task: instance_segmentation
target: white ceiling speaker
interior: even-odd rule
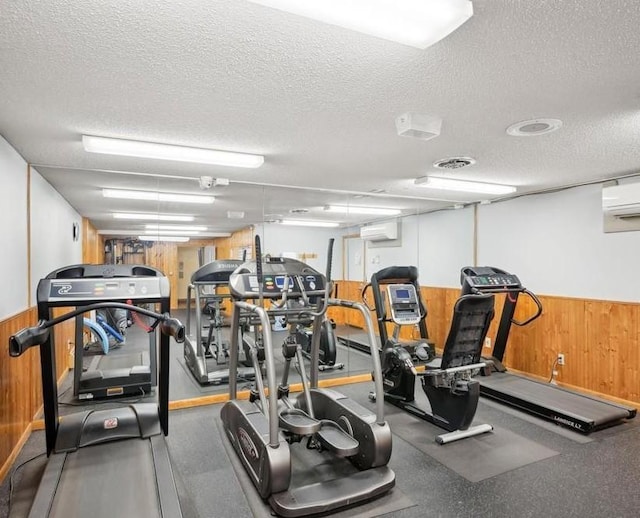
[[[440,135],[442,120],[440,117],[411,113],[407,112],[397,117],[395,122],[398,136],[409,137],[427,141]]]
[[[528,137],[533,136],[537,136],[553,132],[561,128],[563,124],[561,120],[557,119],[532,119],[530,120],[522,121],[512,124],[506,129],[506,133],[511,136]]]

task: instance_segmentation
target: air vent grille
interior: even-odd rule
[[[458,169],[472,165],[476,163],[475,159],[468,157],[452,157],[439,160],[433,163],[434,167],[441,169]]]

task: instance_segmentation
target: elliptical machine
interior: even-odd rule
[[[344,368],[344,363],[336,362],[337,352],[335,330],[336,325],[334,321],[326,318],[322,323],[319,348],[319,363],[318,368],[321,372],[325,371],[338,369],[340,370]],[[295,331],[297,335],[297,339],[301,345],[302,349],[302,353],[307,359],[311,359],[311,346],[313,334],[313,329],[309,327],[311,321],[299,323],[295,327]]]
[[[424,345],[427,338],[424,305],[420,296],[417,267],[411,266],[397,267],[393,266],[372,274],[370,285],[373,291],[381,341],[383,345],[381,354],[384,391],[384,400],[420,418],[442,427],[449,432],[436,437],[436,442],[442,444],[491,431],[493,427],[487,424],[471,426],[479,400],[479,383],[472,378],[485,366],[480,357],[483,342],[494,314],[494,299],[492,295],[466,295],[456,301],[451,327],[441,357],[429,357],[430,352]],[[411,349],[398,340],[401,326],[417,326],[421,337]],[[431,413],[415,405],[415,383],[418,377],[431,406]],[[417,372],[412,356],[425,360],[423,372]],[[390,321],[394,323],[393,337],[389,338],[386,324]],[[383,294],[382,286],[386,287],[388,305]],[[370,398],[375,401],[376,393],[371,393]],[[391,317],[387,317],[387,304]]]
[[[375,414],[336,391],[318,388],[318,373],[320,330],[329,304],[359,310],[365,319],[371,344],[376,344],[369,313],[363,304],[329,298],[332,239],[329,248],[329,263],[326,277],[298,260],[276,257],[269,258],[263,268],[260,250],[260,239],[256,237],[256,261],[243,264],[230,276],[230,289],[234,301],[230,354],[229,400],[221,410],[221,420],[226,434],[261,497],[267,499],[273,510],[281,516],[294,517],[327,512],[373,499],[389,491],[395,484],[395,475],[387,466],[391,452],[391,431],[384,418],[382,402],[377,403]],[[237,373],[239,345],[239,330],[242,319],[248,320],[261,333],[266,367],[266,380],[257,374],[249,401],[237,399]],[[285,371],[279,385],[276,379],[271,324],[277,316],[285,316],[291,328],[282,348],[285,359]],[[298,341],[295,325],[309,319],[313,321],[310,380],[306,375],[301,345]],[[288,374],[295,359],[300,373],[303,391],[296,398],[289,395]],[[382,376],[379,355],[371,354],[376,390],[382,391]],[[251,358],[258,374],[259,350],[248,340]],[[293,464],[297,471],[306,473],[309,480],[292,480]],[[264,298],[273,302],[267,310],[264,304]]]

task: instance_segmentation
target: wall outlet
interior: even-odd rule
[[[484,342],[484,347],[486,348],[490,348],[491,346],[491,338],[489,337],[485,337]]]
[[[564,366],[565,364],[565,355],[561,353],[560,352],[557,356],[557,364],[560,366]]]

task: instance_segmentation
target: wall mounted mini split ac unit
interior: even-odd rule
[[[608,214],[612,216],[623,217],[629,217],[640,216],[640,183],[630,183],[628,184],[623,184],[603,187],[602,200],[603,210]]]
[[[398,221],[391,221],[387,222],[367,225],[360,228],[360,236],[363,240],[372,241],[379,241],[394,240],[398,238]]]
[[[640,230],[640,183],[623,183],[623,184],[603,186],[602,193],[603,225],[604,232],[636,231]]]

